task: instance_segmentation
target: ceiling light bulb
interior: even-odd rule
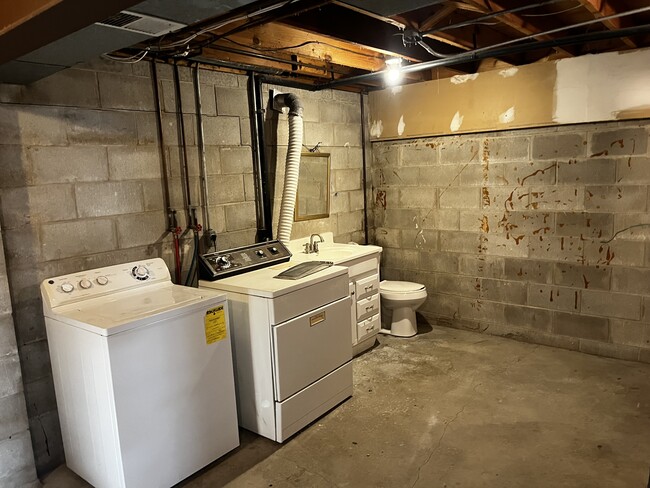
[[[400,83],[403,77],[401,66],[402,60],[401,58],[392,58],[385,61],[386,62],[385,81],[388,86],[394,86]]]

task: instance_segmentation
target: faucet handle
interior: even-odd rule
[[[303,245],[305,254],[309,254],[310,252],[310,244],[308,243],[304,243]]]

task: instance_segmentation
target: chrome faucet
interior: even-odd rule
[[[319,234],[311,234],[309,243],[305,243],[304,246],[306,255],[307,254],[314,253],[318,253],[319,249],[318,248],[318,244],[324,242],[324,241],[323,237]],[[318,238],[318,241],[315,240],[315,237]]]

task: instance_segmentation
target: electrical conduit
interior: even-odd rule
[[[285,243],[289,241],[291,237],[293,218],[299,175],[299,170],[301,153],[303,138],[303,107],[299,99],[294,95],[289,93],[287,94],[279,94],[274,97],[273,103],[274,107],[278,108],[289,107],[289,138],[287,155],[285,169],[285,176],[280,211],[277,237],[281,242]]]

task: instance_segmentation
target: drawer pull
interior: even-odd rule
[[[326,315],[325,311],[323,311],[319,313],[314,315],[309,318],[310,327],[312,327],[326,320]]]
[[[374,309],[374,305],[370,305],[370,306],[365,307],[366,312],[368,312]]]
[[[372,290],[374,287],[375,286],[371,284],[371,285],[365,287],[365,291],[367,292],[368,290]]]
[[[366,332],[374,330],[375,326],[374,328],[374,323],[372,326],[366,327],[366,331],[368,331]]]

